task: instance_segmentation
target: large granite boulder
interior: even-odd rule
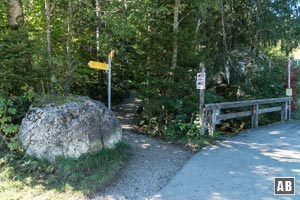
[[[87,153],[96,152],[103,148],[112,148],[121,140],[122,134],[122,128],[116,116],[99,101],[94,101],[88,98],[81,97],[78,101],[68,103],[58,106],[48,105],[42,108],[31,108],[29,112],[22,121],[19,133],[22,144],[25,149],[27,154],[31,156],[48,160],[54,162],[56,157],[77,158],[81,155]]]

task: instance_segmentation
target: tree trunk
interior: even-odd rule
[[[175,0],[174,10],[174,14],[173,31],[174,37],[173,44],[173,48],[172,65],[172,69],[175,69],[177,65],[178,49],[178,33],[179,21],[179,17],[180,3],[181,5],[180,0]]]
[[[233,62],[231,52],[228,46],[227,39],[227,37],[225,25],[225,13],[223,0],[221,0],[221,19],[222,29],[223,43],[227,56],[228,61],[230,66],[233,67]]]
[[[100,0],[96,0],[95,5],[96,11],[96,15],[98,22],[97,20],[96,35],[96,53],[97,55],[96,54],[97,61],[99,61],[100,55],[100,43],[99,39],[101,26],[101,22],[100,9]]]
[[[96,33],[96,60],[99,61],[100,59],[100,40],[101,24],[101,15],[100,0],[96,0],[95,2],[96,16],[97,20]],[[104,77],[104,74],[102,70],[100,70],[99,69],[98,74],[99,84]]]
[[[261,15],[261,0],[256,0],[256,19],[255,24],[256,22],[255,32],[254,36],[252,40],[251,48],[251,52],[250,63],[254,65],[256,63],[256,59],[258,52],[258,44],[260,31]]]
[[[236,50],[238,46],[237,40],[238,42],[237,33],[238,33],[237,26],[237,15],[238,9],[236,8],[236,4],[235,0],[232,0],[231,11],[233,14],[231,18],[231,28],[232,26],[231,35],[232,35],[231,42],[231,48],[232,50]]]
[[[72,27],[73,19],[73,9],[72,0],[69,0],[69,9],[68,26],[67,30],[68,32],[66,52],[67,50],[67,58],[68,76],[67,81],[66,81],[64,89],[64,95],[67,95],[69,91],[71,83],[73,79],[73,74],[74,70],[72,64],[72,39],[73,25]]]
[[[45,4],[46,20],[46,43],[47,41],[46,47],[48,58],[48,65],[50,81],[50,94],[53,95],[55,94],[54,86],[55,78],[54,69],[53,64],[51,58],[52,60],[51,43],[51,15],[52,9],[50,8],[50,4],[49,0],[45,0]]]
[[[9,0],[8,3],[8,11],[7,13],[9,25],[12,28],[18,28],[24,21],[22,5],[20,0]]]

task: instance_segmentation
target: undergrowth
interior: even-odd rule
[[[44,107],[48,105],[58,106],[62,105],[66,103],[73,102],[81,103],[88,98],[85,97],[73,96],[54,95],[43,95],[45,96],[37,97],[35,100],[32,105],[34,107]]]

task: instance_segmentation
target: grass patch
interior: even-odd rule
[[[26,156],[22,157],[16,157],[11,154],[0,153],[0,199],[63,199],[85,199],[96,192],[102,189],[115,178],[116,175],[126,160],[131,147],[124,143],[119,143],[115,149],[105,149],[96,154],[84,155],[77,159],[58,159],[56,163],[52,164],[46,161],[37,160]]]

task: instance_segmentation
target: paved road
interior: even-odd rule
[[[175,177],[151,199],[156,200],[247,200],[300,199],[300,121],[291,121],[242,132],[239,136],[233,137],[214,146],[210,146],[193,156],[191,160],[187,163],[184,166]],[[292,196],[274,196],[274,177],[296,177],[296,195]]]

